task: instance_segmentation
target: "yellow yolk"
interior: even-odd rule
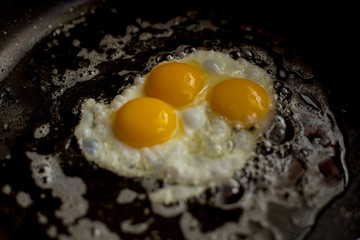
[[[151,97],[157,98],[162,100],[170,104],[175,107],[180,107],[187,104],[193,102],[196,97],[204,90],[205,86],[205,77],[202,71],[186,63],[174,62],[162,64],[154,68],[149,74],[146,81],[145,86],[145,90],[147,94]]]
[[[130,101],[123,105],[116,113],[114,125],[115,132],[118,138],[130,145],[139,148],[144,147],[148,147],[166,142],[172,135],[177,127],[177,116],[172,107],[166,103],[158,99],[147,97],[141,97]]]
[[[258,84],[250,80],[239,78],[232,78],[224,81],[215,86],[212,90],[209,96],[209,102],[213,111],[231,120],[242,122],[247,128],[263,117],[269,111],[270,96],[268,92]]]

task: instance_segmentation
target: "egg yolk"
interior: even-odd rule
[[[270,96],[268,92],[258,84],[250,80],[239,78],[232,78],[224,81],[215,86],[209,94],[209,102],[213,111],[231,120],[242,122],[245,127],[249,127],[263,117],[269,111]]]
[[[180,107],[187,104],[193,102],[196,97],[204,90],[205,86],[205,77],[202,71],[197,68],[185,63],[176,62],[167,63],[161,64],[153,69],[149,74],[146,80],[145,86],[145,90],[148,96],[160,99],[170,104],[175,107]]]
[[[141,97],[132,100],[123,105],[116,113],[114,128],[116,134],[119,139],[132,146],[139,148],[144,147],[148,147],[165,142],[171,137],[177,127],[178,122],[176,113],[174,111],[172,106],[158,99],[147,97]]]

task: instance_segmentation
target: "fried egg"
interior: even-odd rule
[[[134,84],[115,97],[110,104],[92,99],[87,99],[82,106],[82,117],[74,132],[85,158],[112,172],[125,177],[149,177],[161,180],[166,184],[161,188],[149,193],[149,197],[152,201],[169,203],[187,199],[200,194],[208,188],[218,185],[230,179],[236,171],[241,170],[249,159],[256,155],[255,150],[257,142],[273,118],[276,96],[273,90],[273,80],[265,70],[243,59],[234,60],[229,54],[213,51],[198,50],[175,60],[161,62],[148,73],[134,78]]]

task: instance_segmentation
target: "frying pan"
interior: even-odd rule
[[[56,28],[72,28],[73,18],[87,23],[82,32],[71,32],[71,37],[64,36],[60,39],[72,48],[77,44],[74,39],[84,37],[80,43],[95,49],[106,31],[121,34],[125,26],[133,23],[138,18],[161,22],[179,16],[184,16],[189,10],[196,10],[199,16],[211,19],[226,19],[228,28],[237,36],[243,31],[240,24],[249,14],[230,7],[183,5],[168,11],[164,11],[149,4],[140,8],[134,3],[130,3],[125,6],[115,1],[28,1],[7,1],[1,3],[0,14],[0,86],[1,92],[0,107],[0,186],[2,191],[0,197],[0,239],[22,239],[28,236],[44,239],[50,238],[54,232],[66,232],[64,225],[55,214],[45,215],[62,206],[58,198],[53,197],[50,189],[39,189],[34,183],[28,151],[34,151],[45,156],[53,152],[62,152],[65,145],[70,153],[70,158],[63,157],[59,167],[69,176],[80,177],[88,183],[86,197],[91,210],[86,213],[88,218],[103,220],[112,229],[118,228],[117,218],[123,218],[122,214],[134,216],[141,220],[143,207],[134,207],[130,210],[126,208],[120,213],[112,199],[118,194],[118,189],[129,186],[138,188],[137,181],[127,181],[87,163],[76,149],[76,143],[69,137],[78,121],[74,114],[73,103],[79,102],[82,95],[110,100],[126,82],[110,72],[113,65],[101,66],[103,71],[109,73],[101,79],[85,87],[73,87],[69,95],[62,98],[62,102],[55,107],[51,98],[41,86],[46,87],[52,72],[51,64],[63,65],[63,69],[79,67],[78,63],[71,59],[76,57],[69,49],[63,48],[49,51],[57,56],[55,60],[44,52],[44,46],[56,45],[56,41],[49,42],[57,33]],[[319,213],[315,224],[304,239],[357,239],[360,235],[360,224],[359,189],[360,185],[359,132],[356,92],[354,77],[346,74],[352,71],[350,59],[347,55],[351,31],[340,22],[313,22],[309,20],[304,22],[283,21],[279,23],[255,24],[247,24],[263,30],[263,38],[281,42],[285,57],[292,59],[300,58],[312,68],[327,96],[331,108],[345,140],[346,152],[346,161],[349,171],[349,180],[344,192],[335,198]],[[177,220],[160,219],[157,223],[169,226],[164,238],[179,234],[179,230],[170,223]],[[126,69],[144,68],[144,63],[148,56],[139,53],[137,57],[143,65],[137,66],[130,61],[126,63]],[[108,90],[100,94],[87,91],[88,87]],[[98,17],[90,17],[84,21],[80,16],[87,16],[95,11]],[[46,123],[57,123],[50,126],[51,134],[46,135]],[[35,129],[39,131],[40,137],[33,141]],[[99,230],[93,228],[92,238],[97,236]],[[176,41],[170,42],[169,48],[176,48]],[[92,180],[94,176],[101,176],[101,181]],[[148,239],[157,239],[154,231]],[[112,12],[107,18],[100,14]],[[82,189],[71,189],[68,191],[82,191]],[[214,212],[213,217],[222,213]],[[131,238],[125,234],[124,239]],[[139,239],[147,238],[140,235]]]

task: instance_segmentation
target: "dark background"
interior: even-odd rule
[[[204,11],[225,11],[230,21],[248,23],[257,22],[271,33],[284,38],[287,47],[303,57],[314,69],[317,76],[322,80],[321,84],[328,96],[329,102],[344,136],[347,149],[347,161],[350,172],[350,183],[345,192],[332,201],[329,205],[318,217],[315,227],[308,235],[306,239],[310,240],[321,239],[333,240],[338,239],[345,239],[354,240],[360,237],[360,135],[360,125],[358,92],[359,70],[356,65],[357,59],[356,51],[358,44],[355,40],[356,31],[355,24],[352,20],[351,6],[328,6],[315,9],[312,5],[276,6],[262,6],[259,2],[252,6],[235,6],[229,2],[222,1],[217,3],[199,4],[190,4],[186,2],[170,2],[160,5],[149,3],[139,5],[137,2],[122,4],[118,3],[120,7],[137,10],[128,11],[129,17],[135,18],[144,14],[151,15],[156,18],[157,14],[166,14],[170,16],[183,13],[190,9],[200,9]],[[37,19],[45,12],[76,1],[32,0],[0,0],[0,52],[4,47],[5,40],[12,39],[17,33]],[[88,1],[104,4],[114,4],[110,1]],[[0,158],[4,158],[3,153],[0,152]]]

